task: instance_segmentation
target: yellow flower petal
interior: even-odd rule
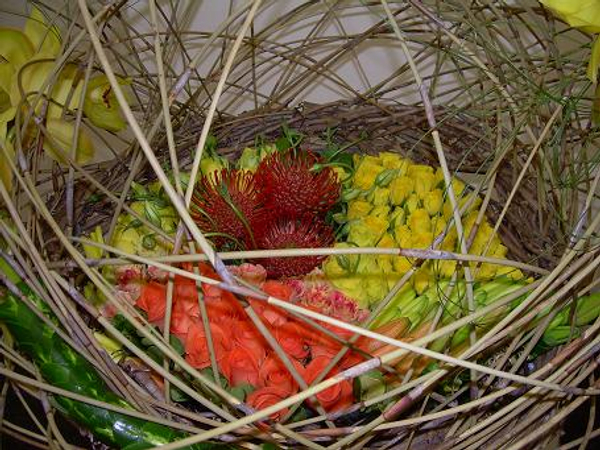
[[[587,76],[589,80],[594,84],[597,80],[598,75],[598,71],[600,64],[600,36],[596,37],[596,38],[592,47],[591,55],[587,70]]]
[[[48,134],[45,138],[43,148],[48,152],[51,157],[61,163],[65,163],[64,153],[69,154],[72,144],[74,132],[74,124],[60,119],[51,119],[47,121],[46,127]],[[77,147],[75,151],[75,161],[80,164],[84,164],[90,160],[94,154],[94,146],[90,138],[84,129],[80,128],[77,143]]]
[[[399,176],[392,181],[389,187],[390,191],[390,202],[394,205],[402,205],[414,190],[414,179],[408,176]]]
[[[56,57],[60,51],[61,46],[60,39],[60,32],[56,26],[48,26],[45,21],[44,17],[37,7],[33,7],[31,14],[25,25],[24,33],[30,40],[36,53],[50,57]]]
[[[600,32],[600,3],[596,0],[539,0],[543,5],[549,9],[558,17],[567,22],[570,26],[578,28],[585,32],[592,33],[596,33]]]
[[[118,102],[106,75],[100,75],[91,79],[87,86],[87,90],[85,95],[84,110],[85,115],[91,120],[94,125],[109,131],[117,132],[125,128],[127,124],[121,115],[121,111]],[[120,79],[118,84],[125,85],[130,84],[130,80]]]
[[[19,30],[8,28],[0,28],[0,57],[1,57],[13,66],[14,72],[17,72],[21,66],[31,59],[34,53],[34,49],[33,45],[27,36]]]
[[[408,218],[408,224],[413,232],[424,231],[430,231],[432,227],[431,224],[431,219],[428,212],[424,208],[419,208],[414,211]]]
[[[377,158],[367,155],[362,160],[358,166],[353,178],[353,185],[358,188],[364,190],[370,189],[373,185],[378,174],[384,170],[384,167],[379,164]]]
[[[372,203],[362,200],[354,200],[348,203],[348,207],[347,218],[350,220],[359,219],[369,214],[372,208]]]

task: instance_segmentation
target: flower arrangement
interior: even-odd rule
[[[414,163],[394,153],[346,158],[343,168],[311,152],[265,146],[258,149],[246,149],[235,164],[213,154],[202,160],[202,174],[193,197],[192,215],[217,249],[242,251],[260,249],[313,248],[330,246],[336,240],[334,248],[409,248],[425,250],[437,244],[445,251],[460,251],[458,235],[451,225],[453,214],[440,169]],[[255,409],[266,408],[306,388],[317,379],[332,376],[367,359],[394,351],[394,346],[362,337],[352,339],[353,332],[321,322],[312,325],[286,311],[251,296],[239,297],[221,287],[177,274],[172,279],[169,332],[179,343],[187,363],[225,385],[232,393]],[[468,296],[465,280],[457,276],[456,260],[429,260],[418,266],[406,256],[358,254],[341,254],[328,257],[306,256],[287,258],[268,257],[228,267],[230,272],[259,295],[266,295],[354,325],[371,324],[369,328],[385,336],[411,342],[462,317]],[[306,401],[303,414],[315,411],[330,413],[346,410],[354,403],[385,393],[409,373],[415,376],[436,365],[432,359],[412,354],[391,361],[394,372],[376,371],[357,377],[356,386],[346,380]],[[119,293],[146,316],[148,323],[164,332],[168,307],[168,273],[138,265],[117,268],[112,275]],[[486,220],[477,220],[478,197],[456,178],[452,182],[472,254],[504,258],[507,250]],[[502,265],[468,263],[476,279],[472,289],[475,309],[486,308],[528,284],[521,270]],[[111,245],[134,254],[168,254],[168,242],[154,239],[155,233],[128,214],[122,215]],[[132,209],[164,232],[174,233],[173,213],[155,182],[146,186],[135,185]],[[431,350],[454,355],[464,349],[472,332],[480,336],[520,303],[518,298],[428,345]],[[541,342],[549,346],[567,340],[563,312],[549,326]],[[379,304],[409,270],[415,270],[409,282],[385,304]],[[582,301],[582,317],[596,317],[599,306],[591,299]],[[200,275],[219,282],[218,274],[204,262],[196,266]],[[275,420],[288,420],[291,411],[285,408],[270,416]],[[189,262],[180,267],[190,273],[195,269]],[[105,315],[112,316],[115,311],[104,309]],[[143,244],[151,237],[154,245]],[[549,311],[540,313],[540,321]]]

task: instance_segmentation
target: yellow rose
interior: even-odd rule
[[[373,185],[377,175],[383,171],[384,167],[378,164],[378,162],[376,158],[367,155],[362,160],[358,166],[353,178],[353,185],[359,189],[366,190],[370,189]]]
[[[424,198],[424,196],[434,188],[435,182],[435,177],[433,173],[429,172],[419,172],[415,174],[415,185],[414,189],[416,193],[420,198]]]
[[[408,168],[408,172],[409,176],[414,177],[416,177],[423,174],[434,174],[434,170],[431,166],[423,165],[413,165]]]
[[[411,214],[420,207],[421,203],[418,197],[415,193],[411,193],[413,194],[410,194],[406,201],[405,205],[408,212],[409,213]]]
[[[368,215],[372,208],[372,204],[366,201],[362,200],[354,200],[348,203],[348,211],[347,216],[349,220],[359,219]]]
[[[384,219],[370,215],[358,221],[351,223],[349,227],[348,242],[351,242],[361,247],[373,247],[387,230],[390,223]]]
[[[424,194],[423,199],[423,206],[431,217],[439,213],[442,207],[443,201],[443,193],[441,189],[436,188]]]
[[[413,178],[406,176],[399,176],[392,181],[389,187],[390,191],[390,200],[393,205],[400,205],[404,203],[404,202],[414,190],[414,182]]]
[[[518,281],[524,279],[524,275],[521,270],[513,267],[505,266],[497,266],[497,273],[496,271],[497,276],[501,276],[504,275],[516,281]]]
[[[411,164],[410,160],[401,158],[399,154],[391,152],[382,152],[379,156],[382,165],[387,169],[395,169],[400,171],[400,174],[405,174]]]
[[[493,279],[496,275],[498,266],[493,264],[486,263],[482,263],[479,268],[476,272],[476,278],[480,280],[488,280]],[[472,264],[472,270],[476,270],[475,268],[476,264]]]
[[[370,213],[371,217],[372,216],[387,220],[390,211],[390,207],[386,205],[381,205],[374,207]]]
[[[409,271],[413,266],[413,264],[408,258],[404,257],[397,257],[392,260],[393,265],[394,269],[397,273],[403,274]]]
[[[433,242],[434,237],[432,231],[422,231],[424,230],[413,231],[411,239],[411,244],[412,248],[419,249],[425,249],[431,246]]]
[[[430,231],[432,227],[431,224],[431,219],[427,211],[423,208],[419,208],[414,211],[408,218],[408,223],[410,227],[413,232],[424,231]]]
[[[432,269],[434,274],[439,278],[451,278],[456,270],[457,262],[454,260],[440,260],[432,262]]]
[[[413,276],[411,280],[413,285],[414,290],[420,295],[429,287],[430,281],[433,278],[427,267],[421,267]]]
[[[391,214],[390,219],[390,223],[394,227],[400,226],[405,224],[406,215],[404,209],[400,207],[396,207],[392,213]]]
[[[394,228],[394,234],[396,242],[401,248],[410,248],[412,238],[411,237],[412,234],[410,228],[406,225],[399,225]]]
[[[390,199],[390,188],[384,188],[376,187],[373,191],[369,197],[372,202],[375,206],[387,205]]]

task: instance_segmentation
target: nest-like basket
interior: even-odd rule
[[[536,2],[403,1],[399,2],[204,2],[210,5],[181,2],[82,2],[42,2],[38,6],[48,21],[61,29],[62,47],[46,85],[30,93],[13,122],[19,136],[10,138],[16,154],[11,192],[3,191],[2,237],[7,246],[1,251],[19,264],[25,278],[60,320],[61,335],[95,366],[115,393],[126,398],[143,420],[158,422],[195,438],[250,448],[267,442],[287,448],[552,448],[559,443],[562,423],[580,406],[593,402],[600,322],[596,321],[563,346],[535,359],[529,357],[550,321],[535,319],[540,310],[558,311],[596,288],[598,259],[597,239],[598,130],[594,125],[593,86],[585,77],[591,37],[557,21]],[[270,423],[265,415],[246,420],[251,411],[199,388],[191,372],[184,382],[209,404],[221,404],[227,413],[220,416],[192,401],[188,410],[143,392],[148,366],[122,367],[108,357],[92,335],[109,324],[81,297],[86,283],[104,283],[96,261],[84,258],[81,243],[98,225],[109,239],[135,182],[144,184],[158,179],[166,188],[165,170],[198,171],[198,155],[210,134],[216,138],[218,153],[234,161],[247,146],[278,140],[285,128],[303,134],[302,147],[320,151],[334,144],[352,153],[396,152],[416,162],[445,168],[482,196],[486,217],[508,248],[508,259],[517,262],[534,280],[522,305],[458,357],[462,364],[439,362],[439,369],[406,381],[386,399],[387,409],[378,412],[362,403],[343,413],[297,423]],[[94,136],[96,158],[82,167],[66,154],[61,165],[43,152],[47,132],[43,90],[57,81],[51,75],[72,63],[83,81],[102,73],[110,76],[107,97],[120,106],[127,128],[117,134],[96,128],[80,107],[65,111],[64,116]],[[61,431],[52,397],[66,394],[46,384],[35,367],[17,353],[18,346],[5,331],[1,345],[3,385],[0,411],[33,416],[34,422],[3,414],[0,432],[37,447],[67,448],[72,437]],[[210,251],[185,219],[180,230],[211,258]],[[595,434],[593,413],[584,431],[567,449],[588,441]],[[449,393],[447,388],[462,370],[466,375],[462,386]],[[178,353],[167,345],[166,357],[177,360]],[[36,412],[35,398],[41,402],[42,419]],[[123,99],[114,91],[127,91]]]

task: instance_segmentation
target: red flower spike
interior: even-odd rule
[[[254,175],[250,172],[244,171],[223,169],[219,174],[204,176],[200,179],[195,189],[192,199],[193,204],[190,213],[192,217],[204,233],[215,233],[211,240],[219,250],[224,247],[245,249],[254,247],[251,225],[256,220],[262,208],[260,201],[259,191]]]
[[[322,248],[331,246],[334,241],[333,230],[322,221],[315,219],[288,219],[282,218],[269,223],[262,223],[256,233],[257,248],[262,249]],[[303,256],[291,258],[287,257],[262,259],[257,262],[264,266],[270,278],[289,277],[303,275],[311,271],[324,260],[325,256]]]
[[[302,152],[290,149],[283,152],[275,152],[264,159],[259,165],[256,172],[257,183],[261,188],[261,198],[268,212],[277,216],[300,217],[308,214],[314,217],[325,214],[338,200],[340,193],[340,185],[334,172],[331,168],[327,167],[317,171],[311,170],[315,164],[319,162],[319,158],[311,152]]]

